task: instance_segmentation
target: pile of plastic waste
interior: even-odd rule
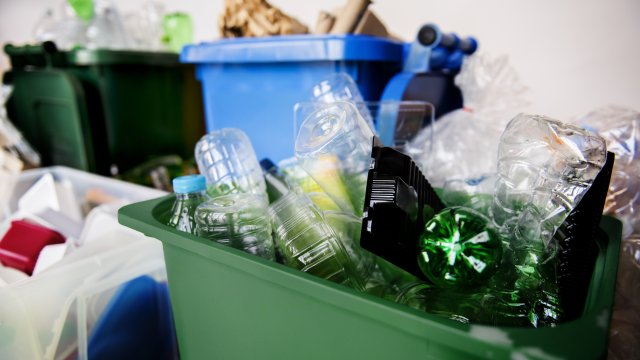
[[[239,129],[223,129],[210,132],[196,145],[195,156],[200,174],[173,179],[176,201],[166,221],[169,226],[232,247],[371,294],[459,321],[517,326],[551,326],[576,317],[583,307],[595,257],[590,239],[575,246],[574,224],[597,224],[601,211],[582,216],[581,206],[598,206],[599,193],[606,192],[613,156],[608,154],[605,139],[588,131],[542,116],[520,114],[506,124],[506,119],[484,127],[482,120],[509,111],[503,108],[489,109],[479,118],[465,109],[444,117],[414,139],[412,147],[400,149],[440,165],[436,171],[430,163],[423,164],[427,177],[423,176],[410,157],[391,147],[383,147],[375,132],[382,119],[400,108],[397,103],[381,112],[371,112],[346,74],[319,83],[312,91],[311,102],[297,106],[295,156],[275,164],[266,158],[259,162],[248,137]],[[417,153],[416,138],[432,130],[434,143],[454,133],[447,123],[458,127],[472,121],[487,134],[485,141],[497,140],[496,150],[444,159],[445,147]],[[461,76],[487,71],[490,83],[501,81],[516,85],[511,73],[502,69],[503,59],[492,62],[477,60]],[[430,176],[443,176],[457,164],[472,164],[484,154],[489,159],[476,168],[470,165],[455,175],[488,174],[472,180],[440,181],[438,194],[429,186]],[[377,243],[389,242],[388,251],[379,251],[367,243],[373,237]],[[476,90],[475,100],[493,91],[485,83],[483,90]],[[578,284],[572,295],[567,295],[566,283]],[[403,251],[411,255],[399,260]],[[585,271],[573,271],[585,265]]]
[[[181,12],[168,13],[160,2],[146,2],[139,11],[123,14],[108,0],[69,0],[60,6],[59,12],[48,8],[34,29],[34,37],[37,42],[54,41],[59,49],[68,50],[78,47],[82,47],[90,49],[122,49],[151,51],[168,51],[179,52],[184,44],[191,43],[193,36],[193,25],[189,15]]]

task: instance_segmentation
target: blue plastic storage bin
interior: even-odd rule
[[[202,83],[207,130],[234,127],[242,129],[250,138],[259,158],[268,157],[275,161],[293,156],[293,109],[296,102],[310,101],[312,87],[332,74],[340,72],[348,73],[356,82],[365,100],[377,101],[390,78],[401,69],[403,57],[403,43],[382,38],[360,35],[294,35],[273,37],[228,39],[213,42],[184,46],[181,56],[181,62],[197,64],[196,75]]]

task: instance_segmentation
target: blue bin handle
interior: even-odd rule
[[[478,44],[475,38],[471,37],[461,38],[454,33],[443,33],[436,24],[429,23],[424,25],[418,30],[416,38],[414,42],[408,44],[409,49],[404,63],[403,72],[418,73],[427,72],[433,69],[441,69],[458,70],[461,64],[461,60],[463,56],[472,54],[477,50]]]

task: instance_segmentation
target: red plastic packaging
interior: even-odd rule
[[[66,239],[59,233],[51,229],[23,220],[12,221],[9,229],[0,242],[0,262],[5,266],[17,269],[31,276],[41,250],[47,245],[64,243]]]

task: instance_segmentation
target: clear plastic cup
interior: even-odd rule
[[[229,194],[212,199],[199,205],[195,212],[196,228],[197,235],[224,245],[233,247],[270,260],[275,260],[275,251],[274,244],[271,234],[271,227],[270,220],[267,214],[267,200],[265,196],[253,194]]]
[[[213,197],[234,193],[266,194],[266,186],[263,175],[254,150],[248,137],[243,131],[233,128],[226,128],[205,134],[195,146],[195,157],[200,173],[206,177],[208,194]]]

